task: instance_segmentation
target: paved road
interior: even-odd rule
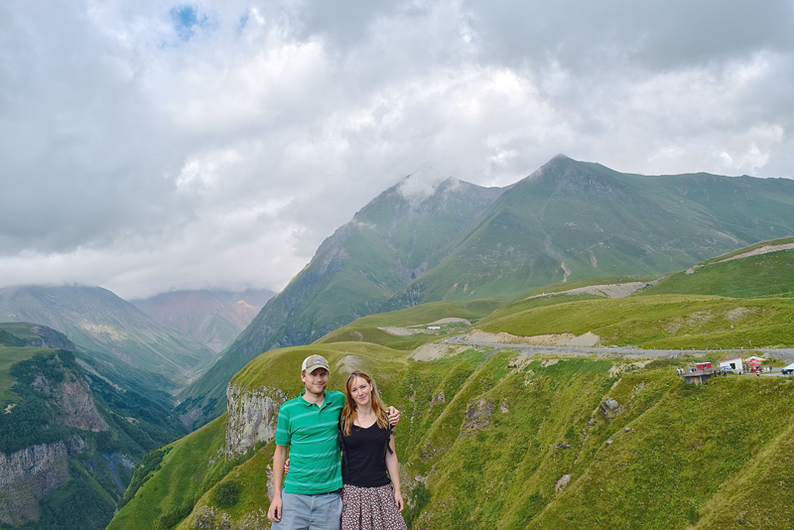
[[[555,353],[573,356],[604,357],[618,357],[630,359],[669,358],[674,358],[681,355],[705,356],[711,358],[725,358],[733,356],[744,356],[753,353],[761,353],[783,359],[788,363],[794,362],[794,348],[746,350],[737,349],[733,350],[671,350],[645,349],[634,347],[591,347],[553,346],[522,344],[472,341],[466,339],[467,335],[463,334],[445,339],[441,342],[452,344],[491,347],[501,349],[514,349],[531,355],[545,353]]]

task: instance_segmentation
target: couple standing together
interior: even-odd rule
[[[267,515],[275,530],[336,530],[340,530],[407,529],[400,512],[404,505],[400,489],[398,464],[391,427],[399,421],[400,413],[391,407],[387,411],[378,396],[372,378],[364,372],[354,371],[347,379],[344,393],[324,390],[328,382],[329,364],[322,356],[312,355],[303,360],[301,376],[305,389],[300,396],[286,402],[280,407],[275,438],[276,447],[273,465],[273,498]],[[281,487],[288,449],[290,464],[282,492]]]

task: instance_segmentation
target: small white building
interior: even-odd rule
[[[723,369],[730,369],[735,372],[739,373],[743,372],[743,362],[741,357],[733,357],[718,361],[719,367]]]

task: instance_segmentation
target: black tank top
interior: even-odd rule
[[[382,429],[376,421],[371,427],[363,428],[353,425],[349,436],[343,436],[344,447],[343,476],[343,483],[359,487],[378,487],[390,484],[385,461],[386,447],[390,436],[389,431]]]

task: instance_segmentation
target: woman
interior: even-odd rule
[[[377,393],[373,380],[367,373],[357,370],[349,375],[345,388],[346,401],[340,417],[340,436],[343,458],[342,470],[344,486],[342,494],[343,508],[341,530],[406,529],[406,525],[400,513],[404,507],[400,486],[397,456],[395,452],[394,438],[387,417],[387,413]]]

